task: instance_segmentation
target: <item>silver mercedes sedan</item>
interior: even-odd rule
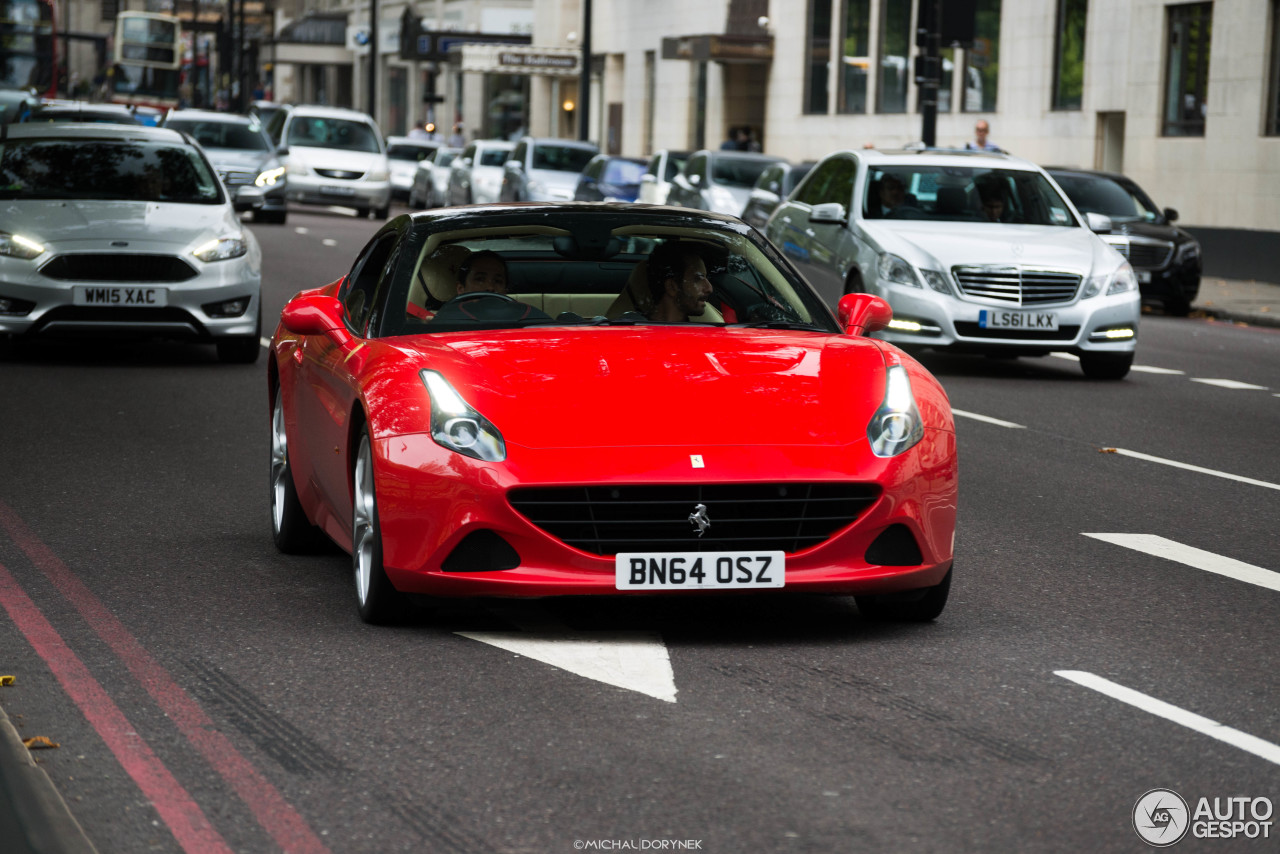
[[[257,240],[241,223],[238,213],[263,204],[263,190],[253,186],[240,187],[232,197],[198,146],[188,137],[171,129],[75,123],[8,126],[0,142],[0,337],[87,335],[177,338],[215,343],[222,362],[256,362],[260,348],[261,251]]]

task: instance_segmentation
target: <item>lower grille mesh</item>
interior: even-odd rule
[[[513,490],[508,496],[512,506],[540,528],[573,547],[602,556],[621,552],[752,550],[780,550],[793,553],[818,544],[857,519],[880,495],[880,487],[870,484],[844,483],[792,483],[784,484],[729,484],[528,488]],[[710,526],[700,538],[689,518],[698,504],[705,505]]]

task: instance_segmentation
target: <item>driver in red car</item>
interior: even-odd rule
[[[485,250],[470,255],[459,266],[457,272],[457,295],[437,311],[432,323],[456,323],[550,319],[548,315],[536,308],[507,296],[507,271],[504,259],[496,252]],[[485,295],[493,296],[486,300]]]
[[[708,300],[712,295],[712,285],[707,276],[706,264],[695,248],[671,240],[653,251],[648,261],[649,284],[653,299],[653,307],[648,316],[651,321],[686,321],[693,317],[700,317],[704,314]]]

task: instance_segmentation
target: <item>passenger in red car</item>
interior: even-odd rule
[[[496,252],[485,250],[470,255],[459,266],[457,272],[457,295],[439,310],[432,321],[437,324],[479,322],[508,322],[551,319],[539,309],[508,297],[507,272],[504,259]],[[494,294],[494,299],[476,299],[485,294]]]
[[[653,297],[653,307],[648,318],[656,321],[686,321],[691,317],[700,317],[704,314],[712,289],[704,261],[695,248],[678,242],[666,242],[655,250],[648,259],[649,284]]]
[[[507,294],[507,274],[505,261],[495,252],[486,250],[472,254],[459,266],[457,296],[468,293],[485,292]]]

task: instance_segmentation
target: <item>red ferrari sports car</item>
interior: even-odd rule
[[[887,303],[869,294],[847,295],[834,315],[783,256],[754,230],[735,218],[664,207],[569,203],[558,205],[475,206],[401,215],[380,229],[340,280],[292,298],[272,339],[269,378],[272,519],[275,544],[285,552],[307,550],[322,533],[352,554],[359,615],[368,622],[389,622],[402,615],[406,596],[696,595],[759,589],[852,594],[865,617],[931,621],[945,606],[950,585],[957,497],[957,458],[952,414],[943,388],[920,364],[894,346],[864,336],[892,319]]]

